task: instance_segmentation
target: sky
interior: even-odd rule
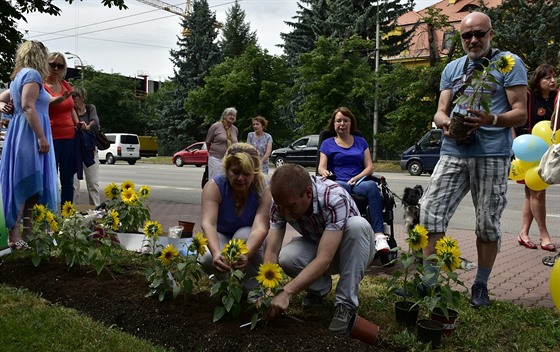
[[[26,39],[38,40],[43,42],[51,52],[68,52],[78,55],[84,65],[90,65],[96,70],[108,73],[118,73],[125,76],[134,77],[141,75],[148,75],[149,79],[163,81],[173,74],[173,65],[170,60],[170,49],[177,49],[177,37],[181,32],[181,20],[180,16],[134,0],[126,0],[127,10],[103,7],[101,0],[77,0],[71,5],[62,0],[54,0],[53,3],[61,9],[61,16],[52,16],[45,14],[26,14],[27,22],[22,21],[18,22],[18,29],[23,32]],[[284,21],[292,21],[298,9],[297,0],[240,0],[239,3],[246,16],[245,21],[250,23],[251,30],[256,32],[259,45],[273,55],[281,55],[283,50],[276,46],[282,43],[280,33],[288,33],[292,29]],[[233,0],[207,0],[211,10],[215,13],[218,21],[225,22],[226,12],[234,4]],[[438,0],[416,0],[416,11],[438,2]],[[165,0],[165,2],[184,9],[187,1]],[[79,59],[71,59],[67,56],[69,67],[81,65]]]

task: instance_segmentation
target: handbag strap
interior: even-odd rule
[[[558,122],[559,116],[558,118],[560,102],[559,101],[559,94],[557,94],[555,103],[554,118],[555,122],[554,123],[553,132],[551,137],[552,141],[553,144],[556,138],[557,128]]]

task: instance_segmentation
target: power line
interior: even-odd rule
[[[166,46],[154,45],[150,44],[146,44],[131,42],[114,40],[108,39],[94,38],[90,37],[86,37],[79,35],[68,35],[64,36],[60,36],[59,38],[53,38],[45,40],[42,42],[49,41],[65,39],[78,36],[81,39],[95,40],[100,41],[117,43],[144,46],[151,47],[169,49],[174,49],[174,48]],[[33,32],[37,32],[42,33],[38,31],[33,31]]]

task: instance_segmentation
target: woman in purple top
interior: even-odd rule
[[[325,140],[321,145],[318,173],[324,177],[335,176],[337,182],[351,194],[353,193],[368,198],[370,219],[375,235],[377,251],[386,252],[390,250],[383,226],[383,213],[381,197],[376,181],[364,179],[373,173],[373,165],[367,142],[364,138],[353,135],[357,128],[357,122],[351,111],[345,107],[340,107],[334,111],[327,128],[337,136]]]
[[[246,271],[244,287],[247,292],[254,288],[257,283],[255,279],[258,273],[258,267],[262,263],[264,242],[269,230],[269,213],[271,205],[271,197],[270,192],[266,185],[266,180],[261,168],[258,153],[254,147],[246,143],[236,143],[229,147],[223,160],[223,174],[215,177],[206,184],[202,193],[201,227],[208,241],[208,251],[201,259],[201,264],[204,270],[209,274],[227,275],[231,268]],[[221,252],[226,243],[233,238],[247,241],[248,253],[242,256],[239,261],[230,266],[225,260]]]

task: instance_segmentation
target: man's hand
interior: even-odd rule
[[[273,320],[277,318],[288,309],[291,297],[291,294],[286,291],[282,291],[275,295],[272,300],[266,316],[266,320]]]

